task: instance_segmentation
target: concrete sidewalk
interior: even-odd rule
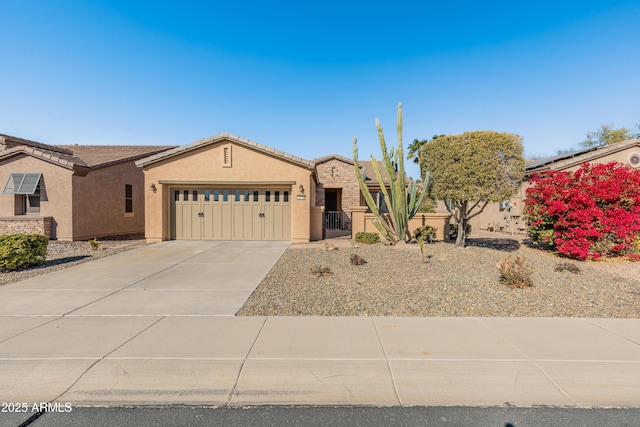
[[[462,405],[481,406],[508,405],[527,406],[544,405],[589,407],[593,406],[640,407],[640,320],[600,319],[459,318],[366,318],[171,316],[71,316],[55,317],[3,317],[2,337],[15,336],[0,343],[0,385],[3,401],[26,402],[70,402],[76,405],[136,405],[143,404],[244,405],[277,404],[331,405]]]
[[[292,404],[315,405],[468,405],[473,406],[520,405],[640,407],[640,320],[615,319],[517,318],[249,317],[230,316],[241,304],[287,246],[254,245],[250,252],[243,245],[212,246],[212,242],[169,242],[150,246],[0,288],[0,392],[3,402],[67,402],[77,405],[229,405]],[[246,276],[253,262],[257,266],[252,280]],[[260,253],[260,258],[250,257],[247,252]]]

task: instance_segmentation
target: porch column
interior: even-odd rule
[[[360,232],[366,232],[365,223],[365,213],[368,208],[367,206],[353,206],[355,207],[350,207],[351,211],[352,219],[352,238],[355,238],[356,234]]]
[[[315,206],[310,208],[311,209],[310,216],[311,214],[310,227],[310,240],[313,241],[322,240],[323,238],[324,206]]]

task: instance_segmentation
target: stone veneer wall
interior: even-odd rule
[[[0,235],[15,234],[41,234],[51,239],[51,231],[52,217],[38,217],[16,216],[14,217],[0,217]]]
[[[342,193],[341,205],[344,212],[351,212],[351,207],[360,205],[360,192],[353,165],[337,159],[333,159],[320,164],[316,168],[319,182],[317,186],[316,199],[316,206],[325,206],[325,188],[342,188]]]

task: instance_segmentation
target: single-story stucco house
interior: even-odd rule
[[[158,146],[143,146],[51,145],[6,135],[0,133],[0,183],[3,187],[0,196],[0,234],[25,233],[41,233],[52,239],[69,240],[83,240],[114,235],[144,233],[144,176],[134,162],[139,159],[174,147]]]
[[[640,139],[632,139],[612,144],[589,148],[542,159],[531,161],[526,164],[525,180],[510,200],[499,203],[490,203],[481,214],[471,219],[472,229],[480,230],[501,231],[511,233],[524,233],[527,228],[522,214],[526,195],[526,190],[530,187],[529,180],[534,173],[549,171],[575,171],[584,163],[600,164],[615,161],[636,168],[640,168]]]
[[[334,154],[310,161],[228,133],[223,133],[138,160],[136,164],[145,172],[146,236],[148,242],[168,240],[285,240],[298,243],[322,239],[328,229],[339,229],[349,235],[358,231],[378,232],[371,224],[373,217],[367,210],[356,179],[354,161]],[[367,184],[381,205],[380,186],[374,178],[371,162],[361,161],[360,166],[366,169]],[[449,215],[436,215],[442,237]],[[416,218],[416,228],[434,219]]]

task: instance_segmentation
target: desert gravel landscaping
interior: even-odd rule
[[[452,243],[438,242],[426,246],[427,262],[423,263],[418,245],[407,245],[403,250],[378,244],[324,251],[321,247],[300,249],[293,246],[288,249],[237,314],[248,316],[435,316],[567,317],[640,318],[640,282],[634,279],[640,276],[640,264],[626,261],[578,262],[560,258],[550,252],[531,247],[506,237],[470,238],[465,249],[456,248]],[[513,290],[501,283],[495,264],[506,255],[521,255],[526,257],[533,270],[534,287]],[[569,262],[579,266],[581,273],[557,272],[553,269],[558,262]],[[349,258],[354,252],[360,255],[368,262],[361,266],[351,265]],[[327,266],[333,274],[317,277],[311,272]]]

